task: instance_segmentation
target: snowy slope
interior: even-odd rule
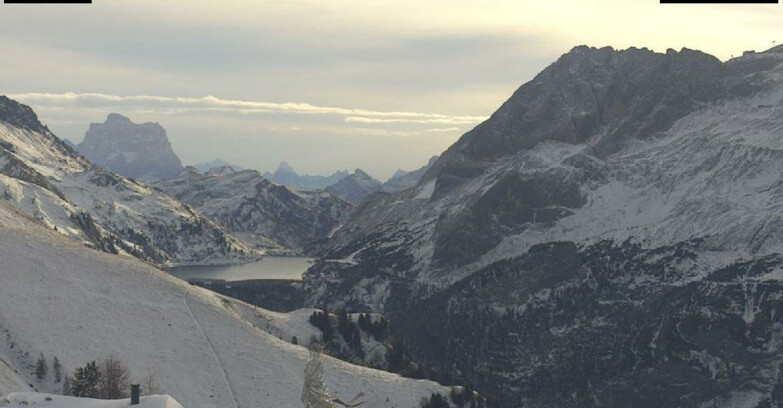
[[[201,214],[158,190],[107,171],[89,163],[43,127],[29,108],[4,98],[0,107],[0,199],[10,203],[58,232],[108,252],[126,253],[157,264],[198,263],[219,263],[245,261],[260,256],[255,250],[232,236],[226,231]],[[21,111],[27,115],[26,120],[14,119],[8,112]]]
[[[16,392],[29,390],[29,386],[20,375],[16,373],[14,369],[8,364],[2,356],[0,356],[0,396],[8,394],[12,392]]]
[[[38,406],[46,408],[126,408],[130,406],[130,400],[102,400],[83,398],[68,397],[60,395],[33,393],[12,393],[4,398],[0,398],[0,407],[16,408],[34,406]],[[142,397],[139,404],[134,406],[140,408],[183,408],[180,404],[169,396],[156,395]]]
[[[150,371],[156,375],[162,390],[187,407],[231,408],[236,407],[299,407],[304,368],[309,356],[306,349],[276,337],[236,312],[248,307],[174,278],[135,259],[92,250],[51,230],[47,230],[4,203],[0,203],[0,332],[7,333],[0,340],[0,354],[41,391],[57,392],[61,385],[35,381],[30,367],[40,352],[50,359],[57,355],[67,373],[91,360],[115,355],[127,362],[135,377]],[[444,389],[430,382],[409,380],[387,373],[359,367],[325,357],[325,381],[334,393],[349,398],[364,391],[367,407],[416,407],[422,397]],[[291,333],[302,331],[301,322],[289,327],[285,315],[266,314],[276,327]]]

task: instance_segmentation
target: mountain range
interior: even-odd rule
[[[300,176],[287,162],[282,162],[274,173],[266,172],[263,177],[276,183],[299,189],[323,189],[336,196],[342,198],[359,206],[366,197],[375,192],[380,191],[388,193],[395,193],[415,186],[426,171],[434,162],[437,156],[429,160],[428,164],[418,169],[411,171],[398,170],[390,179],[383,183],[374,178],[361,169],[357,169],[352,173],[345,171],[339,171],[330,176],[314,176],[308,175]]]
[[[348,171],[338,171],[329,176],[311,175],[299,175],[287,162],[283,161],[273,173],[267,171],[262,175],[267,179],[276,183],[299,189],[310,190],[324,189],[328,186],[338,182],[349,175]]]
[[[465,380],[506,407],[773,407],[783,403],[783,356],[780,352],[783,322],[783,256],[780,252],[783,199],[783,46],[761,53],[750,52],[726,62],[690,49],[661,53],[635,48],[620,50],[579,46],[568,52],[515,92],[490,118],[464,135],[432,164],[415,187],[393,194],[372,194],[343,227],[315,250],[322,258],[304,275],[309,304],[385,313],[416,359]]]
[[[174,178],[156,183],[157,187],[180,200],[198,209],[225,227],[237,237],[260,248],[272,248],[278,245],[289,249],[302,247],[314,241],[324,239],[350,216],[355,209],[354,205],[326,192],[299,190],[276,184],[262,177],[258,171],[250,170],[235,172],[229,165],[212,169],[205,175],[190,166]]]

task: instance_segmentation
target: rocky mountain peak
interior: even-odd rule
[[[366,178],[372,178],[369,174],[362,170],[358,168],[356,170],[355,168],[353,175],[357,177]]]
[[[579,45],[564,55],[529,82],[520,87],[503,106],[486,121],[467,134],[450,150],[451,155],[458,152],[474,160],[484,160],[511,155],[523,149],[529,149],[544,140],[549,140],[574,144],[594,139],[593,143],[599,153],[608,154],[630,139],[645,138],[656,132],[666,130],[675,120],[685,116],[701,104],[719,99],[727,94],[726,71],[718,59],[702,52],[684,49],[679,52],[670,49],[665,55],[646,49],[632,48],[618,51],[608,47],[597,49]]]
[[[295,170],[285,161],[282,161],[279,165],[276,171],[277,172],[293,173],[296,174]]]
[[[182,170],[182,165],[180,160],[174,152],[163,127],[156,123],[136,124],[126,117],[116,113],[110,113],[103,124],[92,123],[83,140],[78,146],[79,152],[86,158],[94,163],[128,177],[149,181],[161,180],[175,176]]]

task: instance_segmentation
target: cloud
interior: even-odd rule
[[[346,123],[384,124],[406,123],[425,124],[475,124],[485,119],[484,117],[464,116],[456,116],[446,117],[444,114],[444,117],[437,117],[420,119],[408,117],[400,118],[386,118],[364,117],[357,117],[351,116],[344,119]]]
[[[73,108],[132,109],[168,115],[207,112],[249,114],[279,114],[326,115],[343,117],[346,123],[382,124],[400,123],[417,124],[476,124],[486,118],[479,116],[464,116],[433,113],[398,111],[381,111],[353,108],[322,106],[305,103],[290,102],[282,103],[275,102],[222,99],[213,96],[195,97],[174,97],[147,95],[127,96],[95,93],[21,93],[7,95],[11,98],[33,105],[38,109],[56,109]]]
[[[427,132],[438,133],[459,132],[461,131],[461,129],[456,127],[450,127],[448,128],[431,128],[426,130]]]

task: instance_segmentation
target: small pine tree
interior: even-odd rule
[[[55,383],[60,383],[62,379],[62,367],[59,361],[57,356],[54,357],[52,368],[53,366],[54,377]]]
[[[42,352],[37,361],[35,373],[38,380],[43,380],[46,378],[48,371],[48,365],[44,356]]]

